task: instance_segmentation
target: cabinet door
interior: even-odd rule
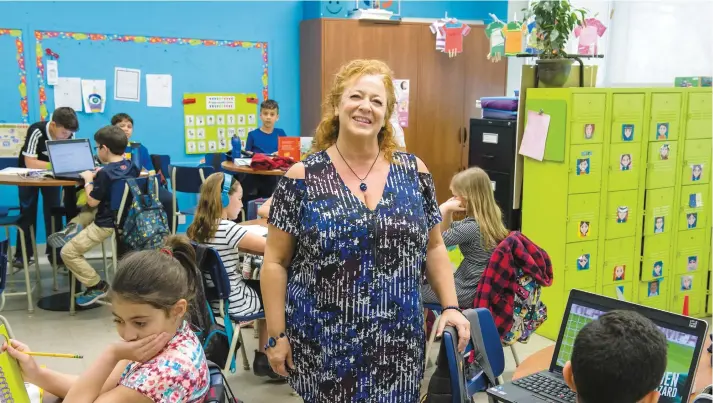
[[[676,256],[676,273],[703,272],[708,268],[707,261],[710,246],[705,243],[706,236],[705,229],[698,229],[700,230],[682,232],[678,234],[677,241]]]
[[[590,145],[581,145],[571,146],[570,152],[569,185],[568,190],[570,194],[599,192],[601,184],[602,162],[602,144],[592,144]]]
[[[573,119],[578,120],[585,117],[599,118],[603,118],[605,113],[605,108],[606,94],[573,94]]]
[[[567,242],[582,242],[598,239],[599,230],[599,204],[600,193],[591,193],[589,194],[569,195],[568,200],[567,225]]]
[[[645,168],[645,164],[640,152],[640,144],[636,143],[620,143],[616,144],[612,144],[609,154],[609,162],[608,166],[609,174],[608,190],[611,191],[635,189],[639,188],[639,174]]]
[[[674,289],[674,295],[679,296],[686,295],[690,296],[700,294],[705,294],[707,290],[704,282],[702,281],[707,273],[701,272],[699,273],[688,273],[676,275],[672,286]]]
[[[602,295],[612,298],[615,298],[623,301],[627,301],[632,302],[633,298],[633,293],[634,283],[624,283],[620,284],[614,284],[608,285],[603,287],[602,291]]]
[[[673,301],[673,306],[671,306],[671,312],[683,312],[684,304],[686,297],[688,297],[688,308],[689,310],[688,315],[693,317],[697,317],[703,314],[705,309],[704,302],[707,296],[704,294],[692,293],[694,294],[685,294],[675,295]]]
[[[704,228],[710,228],[709,219],[711,209],[709,196],[710,192],[709,185],[705,184],[703,185],[697,185],[683,186],[681,194],[679,220],[678,227],[679,231],[692,230]]]
[[[643,120],[636,118],[618,118],[613,120],[611,128],[610,136],[612,144],[623,143],[635,143],[640,144],[641,140],[646,134],[644,133]]]
[[[697,140],[686,140],[683,160],[683,168],[681,181],[682,185],[710,183],[711,167],[712,158],[711,153],[712,143],[710,139],[701,139]]]
[[[571,243],[566,245],[565,256],[566,260],[565,267],[565,290],[576,289],[580,289],[595,286],[597,278],[597,241],[588,241],[586,242]]]
[[[688,100],[688,110],[689,114],[711,115],[711,111],[713,104],[712,94],[709,92],[704,93],[690,93]]]
[[[580,144],[589,144],[602,143],[603,141],[605,128],[603,120],[598,118],[593,118],[589,119],[579,120],[571,123],[571,145]]]
[[[643,117],[644,113],[645,98],[645,94],[619,94],[615,93],[613,96],[612,118],[616,119],[624,117],[628,118],[631,117]]]
[[[675,270],[673,260],[670,259],[670,244],[668,239],[660,237],[645,237],[642,262],[641,280],[645,281],[649,281],[667,276],[671,276]]]
[[[682,93],[653,93],[651,96],[651,116],[654,118],[665,116],[679,116],[681,112]]]
[[[667,296],[668,292],[668,288],[672,281],[668,278],[663,278],[655,280],[639,282],[639,295],[638,297],[639,303],[646,306],[663,310],[667,310],[668,306],[668,300]]]
[[[675,177],[677,165],[678,143],[678,141],[667,141],[665,142],[653,142],[649,143],[646,184],[646,189],[654,189],[668,187],[673,187],[675,184]]]
[[[631,190],[629,191],[609,192],[607,195],[608,199],[607,203],[606,220],[606,240],[634,236],[637,228],[640,224],[640,217],[637,204],[638,194],[638,190]]]
[[[713,134],[713,120],[709,117],[690,117],[687,122],[686,127],[686,139],[696,139],[711,138]]]
[[[605,241],[604,260],[601,273],[601,280],[603,285],[629,283],[635,280],[638,266],[634,256],[634,237],[626,238]]]
[[[646,200],[646,207],[644,235],[668,236],[672,231],[674,215],[672,210],[673,204],[674,189],[669,188],[658,189],[647,191]]]
[[[678,117],[659,117],[657,118],[652,118],[649,122],[649,130],[648,140],[652,142],[675,140],[679,139],[679,134],[680,130]]]

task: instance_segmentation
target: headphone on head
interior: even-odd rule
[[[223,178],[221,188],[221,203],[224,208],[228,206],[230,201],[229,199],[229,195],[232,185],[233,176],[223,172]]]
[[[704,389],[702,393],[695,397],[692,401],[692,403],[708,403],[713,402],[713,385],[710,385]]]

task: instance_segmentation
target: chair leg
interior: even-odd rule
[[[53,291],[58,291],[58,283],[57,279],[58,273],[58,267],[57,263],[56,254],[54,250],[51,256],[50,261],[53,273]],[[53,233],[57,232],[56,231],[55,219],[51,220],[51,229],[52,233]]]
[[[70,283],[70,309],[69,313],[71,317],[76,315],[75,302],[76,286],[76,282],[73,274],[69,269],[68,272],[68,276]]]
[[[241,342],[241,346],[240,348],[243,362],[243,366],[245,370],[250,370],[250,364],[247,355],[245,345],[242,335],[241,331],[239,334],[239,341]]]
[[[0,310],[1,312],[4,308],[5,302],[6,297],[5,297],[4,293],[0,293]]]
[[[102,256],[106,281],[109,282],[109,269],[107,261],[105,244],[103,241],[101,244],[102,254]]]
[[[34,307],[32,299],[32,285],[30,279],[28,260],[27,253],[27,247],[24,236],[24,231],[18,227],[20,239],[20,245],[23,259],[24,273],[26,285],[26,292],[28,303],[28,313],[34,313]]]
[[[515,346],[513,343],[510,347],[513,357],[514,360],[517,368],[520,364],[520,360],[515,348]]]
[[[426,353],[424,367],[424,371],[426,370],[431,362],[430,355],[431,349],[434,342],[436,334],[440,319],[440,315],[436,314],[436,316],[430,333],[428,342],[426,348]]]
[[[35,236],[33,226],[30,226],[30,233],[33,252],[35,259],[34,263],[38,290],[38,297],[41,297],[42,292],[41,281],[41,276],[39,262],[39,258],[37,245]]]
[[[226,318],[224,321],[224,326],[233,326],[233,336],[231,342],[229,351],[223,371],[226,375],[230,373],[230,368],[233,357],[234,356],[237,343],[240,338],[240,332],[241,328],[239,323],[234,326],[230,320]]]
[[[111,256],[113,274],[116,275],[118,260],[118,246],[117,241],[118,243],[116,232],[112,235],[111,239],[112,241],[111,248],[112,246],[112,258]]]

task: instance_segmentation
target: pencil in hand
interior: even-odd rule
[[[24,353],[31,356],[40,357],[63,358],[83,359],[83,355],[73,354],[52,353],[40,352],[22,352]]]

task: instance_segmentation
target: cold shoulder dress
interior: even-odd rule
[[[286,304],[286,329],[292,348],[295,368],[290,374],[289,383],[307,403],[385,402],[414,403],[418,401],[420,384],[423,374],[424,347],[423,312],[420,285],[425,267],[429,230],[441,221],[431,174],[418,173],[416,157],[406,153],[395,153],[381,200],[373,212],[355,196],[338,175],[327,153],[323,151],[313,154],[305,160],[305,179],[282,178],[274,194],[268,223],[296,237],[295,253],[288,269]]]

